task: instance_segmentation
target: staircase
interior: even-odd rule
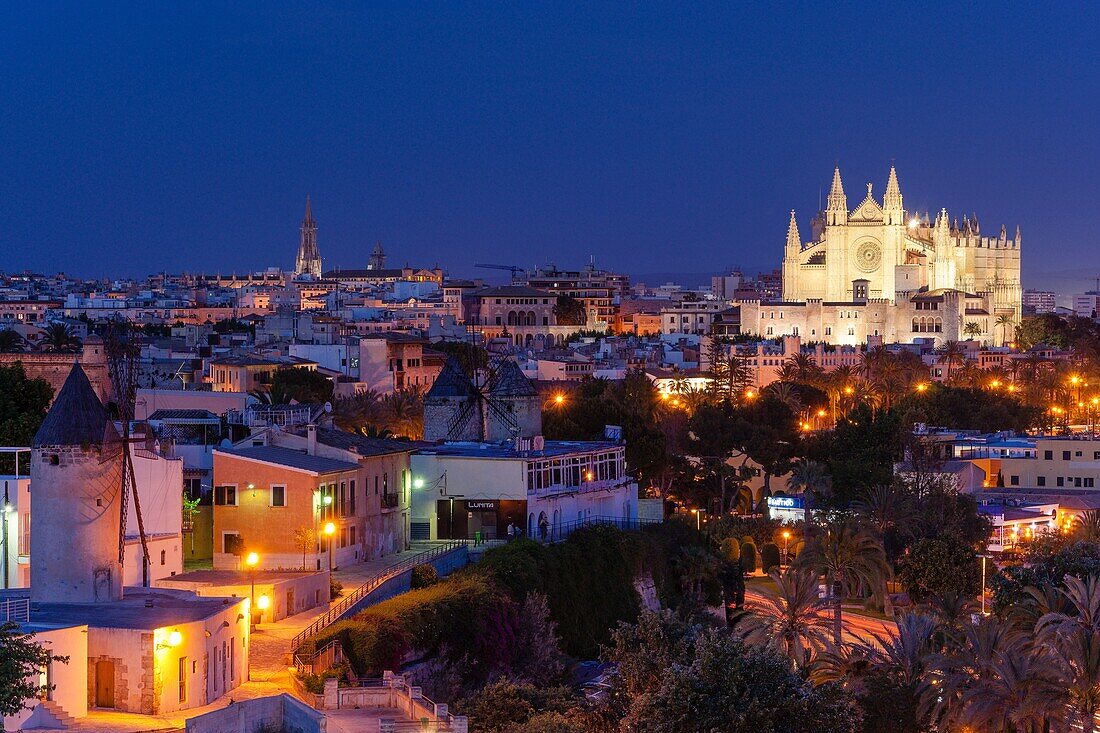
[[[55,701],[47,700],[41,700],[35,707],[23,726],[22,730],[36,730],[40,729],[51,730],[64,730],[70,728],[75,722],[74,718]]]

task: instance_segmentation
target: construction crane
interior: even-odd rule
[[[511,272],[511,278],[513,282],[517,279],[516,274],[518,272],[522,272],[526,277],[526,269],[517,266],[493,264],[475,264],[475,267],[485,269],[505,270]]]

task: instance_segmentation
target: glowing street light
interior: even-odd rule
[[[565,396],[561,393],[556,393],[553,398],[555,405],[562,405],[565,401]]]
[[[916,385],[916,391],[921,393],[925,392],[928,388],[928,385],[924,383],[920,383]]]
[[[329,571],[331,575],[333,568],[333,542],[336,529],[335,524],[330,521],[325,524],[323,528],[323,534],[328,537],[328,561]]]
[[[424,486],[424,479],[419,477],[413,480],[413,485],[415,489],[422,489]]]
[[[245,563],[248,567],[250,571],[251,581],[250,604],[250,623],[253,628],[256,623],[256,617],[254,611],[252,610],[255,606],[255,585],[256,569],[259,562],[259,554],[253,551],[248,553],[245,559]]]
[[[790,565],[789,564],[788,545],[790,537],[790,532],[786,530],[782,531],[782,536],[784,540],[784,548],[783,550],[784,564]]]
[[[697,531],[701,531],[701,515],[698,508],[691,509],[692,513],[696,515],[697,523]]]

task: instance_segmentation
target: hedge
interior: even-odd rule
[[[774,543],[765,543],[761,549],[761,564],[763,571],[767,574],[773,569],[780,567],[781,561],[781,557],[779,547]]]
[[[740,565],[743,573],[749,574],[755,572],[757,568],[757,556],[756,547],[754,543],[750,541],[746,541],[741,544]]]

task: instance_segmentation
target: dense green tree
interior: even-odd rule
[[[1035,427],[1043,417],[1042,410],[1037,407],[1024,404],[1020,399],[1003,391],[943,385],[935,385],[922,393],[911,393],[898,403],[897,410],[904,415],[906,424],[920,422],[939,427],[994,432],[1002,430],[1024,431]]]
[[[588,320],[584,302],[567,295],[559,295],[552,309],[558,326],[585,326]]]
[[[829,684],[815,687],[793,672],[788,659],[768,649],[748,646],[725,632],[709,630],[696,633],[690,643],[678,642],[672,650],[658,651],[648,644],[614,649],[613,659],[639,657],[664,659],[671,663],[663,666],[641,690],[629,696],[627,711],[622,723],[623,730],[657,733],[708,733],[714,731],[729,733],[852,733],[859,729],[859,711],[850,695],[837,686]]]
[[[301,367],[277,370],[272,378],[269,393],[272,404],[284,404],[292,401],[317,404],[333,401],[334,385],[332,381],[317,371]]]
[[[44,419],[53,398],[53,388],[44,380],[27,378],[23,365],[17,362],[8,366],[0,366],[0,445],[11,446],[30,446],[33,438]],[[14,462],[10,456],[0,456],[0,470],[11,473],[15,467]],[[23,466],[24,475],[29,470],[29,466]]]
[[[981,570],[979,560],[972,546],[966,545],[950,533],[938,537],[921,539],[912,544],[898,565],[897,578],[914,601],[922,602],[933,596],[940,596],[951,593],[968,598],[976,596],[980,589]]]
[[[838,420],[834,430],[816,434],[810,442],[808,450],[809,457],[825,464],[832,479],[832,505],[846,509],[852,502],[861,499],[872,488],[892,483],[894,463],[902,458],[905,430],[897,413],[893,410],[875,409],[865,404],[859,404],[846,416]]]

